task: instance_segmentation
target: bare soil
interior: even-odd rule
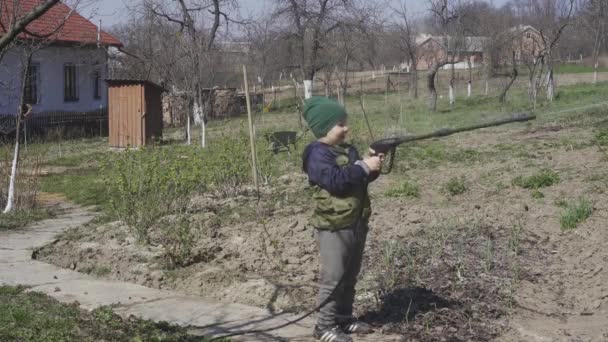
[[[584,123],[554,122],[538,126],[516,125],[473,132],[447,138],[439,142],[440,153],[425,153],[425,144],[402,148],[395,172],[378,180],[371,188],[374,209],[364,265],[358,288],[358,313],[384,331],[403,335],[405,341],[606,341],[608,337],[608,273],[606,268],[608,232],[605,228],[607,209],[606,193],[608,189],[607,152],[592,142],[599,117]],[[184,293],[201,295],[232,303],[236,302],[266,307],[274,311],[302,311],[313,306],[317,285],[317,249],[307,219],[310,206],[306,178],[299,174],[288,174],[279,179],[278,184],[266,189],[259,204],[250,196],[221,199],[205,196],[191,199],[192,221],[201,223],[192,264],[178,269],[168,269],[160,246],[145,247],[137,244],[130,231],[119,222],[83,227],[69,232],[39,253],[39,258],[60,266],[153,287],[175,289]],[[582,195],[593,204],[593,214],[573,231],[561,231],[559,221],[564,201],[577,201]],[[545,168],[558,172],[559,183],[534,191],[517,187],[511,183],[515,177],[532,175]],[[384,195],[387,190],[400,184],[405,179],[417,184],[420,190],[419,198],[392,198]],[[446,193],[445,184],[454,177],[464,177],[466,192],[453,196]]]

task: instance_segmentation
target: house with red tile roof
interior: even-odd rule
[[[8,50],[0,61],[0,115],[12,115],[16,112],[21,96],[23,69],[26,65],[25,52],[29,46],[35,49],[25,86],[25,102],[31,104],[35,114],[76,112],[83,113],[104,110],[108,105],[107,86],[103,80],[108,77],[108,49],[121,47],[122,43],[112,35],[101,30],[93,23],[60,1],[39,18],[30,23]],[[40,4],[41,0],[0,0],[1,11],[0,16],[0,36],[13,25],[15,21]]]

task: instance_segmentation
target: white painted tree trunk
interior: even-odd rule
[[[202,104],[201,104],[197,101],[195,101],[193,106],[193,110],[194,124],[197,125],[201,124],[203,122],[202,109]]]
[[[598,80],[598,63],[596,62],[594,66],[593,80],[593,84],[597,84]]]
[[[551,71],[550,69],[548,76],[547,95],[547,99],[551,102],[554,100],[555,96],[555,82],[552,69]]]
[[[15,146],[14,154],[11,171],[11,175],[9,184],[8,197],[6,206],[3,212],[5,214],[9,212],[13,209],[14,203],[15,185],[17,169],[17,165],[20,145],[17,139]]]
[[[189,115],[187,118],[187,131],[186,129],[187,135],[187,145],[191,145],[191,120]]]
[[[455,103],[454,87],[451,83],[449,86],[449,101],[450,105],[454,105]]]
[[[485,96],[488,96],[489,94],[489,82],[486,78],[485,83]]]
[[[472,82],[470,81],[468,81],[467,88],[467,97],[471,97],[472,95]]]
[[[305,99],[308,99],[312,97],[313,87],[313,81],[311,80],[305,80],[303,81],[304,87],[304,95]]]

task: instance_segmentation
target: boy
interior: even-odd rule
[[[320,304],[326,303],[320,310],[313,334],[316,339],[327,342],[352,342],[348,333],[369,333],[373,330],[369,324],[356,320],[352,315],[357,277],[360,270],[368,227],[367,223],[371,212],[369,198],[367,192],[367,184],[377,178],[382,164],[382,156],[368,156],[361,160],[355,147],[344,144],[348,129],[346,122],[347,115],[343,106],[332,100],[322,97],[312,97],[305,102],[304,115],[309,127],[318,140],[307,146],[303,155],[303,169],[315,191],[313,197],[315,204],[311,223],[315,228],[315,235],[320,251],[320,286],[318,300]]]

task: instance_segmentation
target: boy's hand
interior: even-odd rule
[[[384,155],[375,155],[377,156],[372,156],[364,158],[363,161],[368,167],[370,171],[375,172],[380,172],[383,163]]]

